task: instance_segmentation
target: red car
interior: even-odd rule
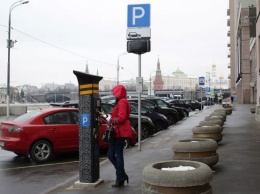
[[[2,149],[11,151],[20,156],[24,155],[29,156],[33,160],[39,163],[48,161],[54,153],[74,151],[78,151],[79,145],[79,114],[77,108],[49,108],[51,109],[46,109],[27,113],[18,117],[12,121],[2,122],[0,126],[0,146]],[[99,129],[99,142],[100,148],[105,148],[110,145],[102,141],[102,136],[108,124],[101,118]],[[136,145],[137,135],[133,129],[133,137],[127,141],[126,140],[127,145]]]

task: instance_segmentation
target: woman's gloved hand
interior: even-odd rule
[[[111,118],[111,123],[114,124],[118,124],[118,118]]]

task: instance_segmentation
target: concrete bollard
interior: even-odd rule
[[[224,122],[221,120],[217,119],[216,121],[216,119],[214,120],[202,121],[198,124],[202,126],[207,126],[218,125],[222,127],[223,129]]]
[[[227,115],[231,115],[232,113],[233,107],[231,105],[227,104],[224,105],[223,103],[223,106],[225,110],[226,108],[226,113]]]
[[[226,117],[225,117],[221,115],[216,115],[218,116],[214,115],[216,116],[211,115],[204,118],[206,119],[203,120],[207,121],[214,120],[218,120],[218,119],[223,121],[224,123],[226,121]]]
[[[174,153],[174,159],[177,160],[188,160],[201,162],[207,164],[210,168],[218,163],[219,157],[216,151],[218,149],[218,145],[215,140],[210,139],[206,139],[192,138],[194,139],[189,139],[179,140],[178,142],[174,143],[172,149]]]
[[[251,113],[255,113],[255,107],[251,107],[250,110]]]
[[[220,116],[224,117],[224,123],[226,120],[226,111],[224,112],[213,112],[209,115],[212,116]]]
[[[193,136],[193,138],[201,138],[212,139],[216,141],[216,142],[220,142],[222,139],[222,134],[223,128],[221,126],[217,125],[213,125],[211,126],[196,126],[192,128]]]
[[[173,194],[171,193],[178,194],[212,194],[212,189],[210,185],[213,177],[211,169],[206,164],[199,162],[194,161],[178,160],[173,160],[171,161],[164,161],[150,164],[145,167],[143,171],[142,177],[143,181],[142,190],[142,194]],[[186,167],[191,167],[195,169],[190,170],[178,171],[162,170],[162,168],[167,168],[171,169],[181,167],[179,166]]]

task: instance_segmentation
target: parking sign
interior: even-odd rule
[[[83,127],[90,127],[90,114],[81,114],[80,117],[80,126]]]
[[[204,86],[205,82],[205,77],[199,77],[199,86]]]
[[[150,4],[136,4],[134,5],[128,5],[128,14],[127,23],[127,27],[150,27]]]

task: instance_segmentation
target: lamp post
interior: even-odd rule
[[[121,53],[118,57],[117,64],[117,85],[119,85],[119,68],[120,70],[119,59],[120,57],[127,54],[127,52],[123,52],[125,53]]]
[[[220,89],[219,93],[221,101],[222,104],[222,94],[221,83],[223,78],[224,78],[222,74],[219,78],[220,80]]]
[[[11,13],[14,8],[20,5],[29,3],[29,1],[24,1],[20,0],[22,1],[18,1],[12,4],[9,10],[9,14],[8,29],[8,37],[7,44],[8,52],[8,56],[7,73],[7,120],[9,120],[9,112],[10,106],[9,108],[10,101],[9,103],[10,89],[10,48],[12,48],[14,43],[11,39]]]
[[[150,96],[151,94],[151,86],[152,88],[151,84],[152,82],[151,75],[153,72],[157,72],[155,71],[157,70],[153,71],[150,73]]]
[[[221,90],[221,84],[223,78],[225,78],[221,75],[219,78],[220,82],[220,92]]]

